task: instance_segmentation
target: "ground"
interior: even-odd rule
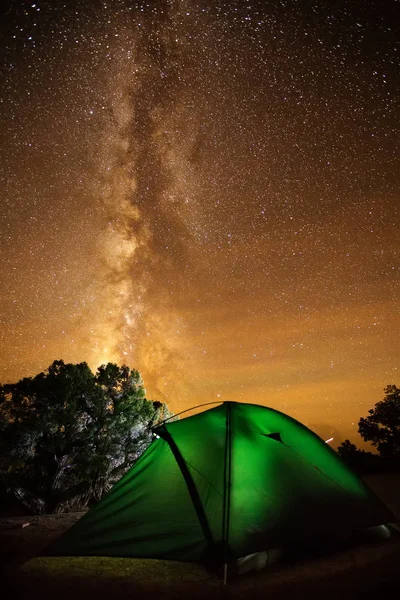
[[[393,587],[399,588],[400,535],[396,535],[386,542],[372,543],[361,542],[336,549],[324,555],[311,555],[289,559],[270,569],[248,575],[229,584],[227,589],[223,589],[219,578],[207,573],[201,565],[166,561],[100,557],[86,558],[38,557],[41,550],[81,517],[81,512],[56,515],[0,518],[0,546],[3,600],[28,598],[77,600],[93,596],[98,600],[119,594],[137,598],[183,598],[188,596],[192,599],[206,597],[210,600],[225,595],[234,598],[250,597],[254,600],[273,596],[274,600],[289,598],[333,598],[343,600],[347,598],[384,598],[390,594]],[[370,476],[367,482],[386,503],[400,521],[400,475]]]

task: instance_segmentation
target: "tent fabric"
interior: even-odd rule
[[[274,409],[252,404],[225,402],[218,406],[178,421],[166,423],[155,430],[157,437],[133,466],[100,502],[48,549],[47,555],[85,555],[154,558],[193,561],[229,562],[245,555],[302,541],[318,536],[346,533],[393,520],[391,513],[365,485],[318,436],[294,419]]]

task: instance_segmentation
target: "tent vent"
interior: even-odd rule
[[[280,442],[283,443],[281,438],[281,434],[278,432],[274,432],[276,433],[266,434],[262,434],[266,437],[268,437],[275,440]]]

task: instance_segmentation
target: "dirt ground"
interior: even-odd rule
[[[0,517],[0,567],[4,600],[19,598],[50,598],[60,600],[75,595],[74,600],[85,597],[107,598],[117,591],[136,598],[179,598],[190,596],[191,600],[202,597],[218,598],[222,595],[234,598],[252,596],[252,600],[274,596],[274,600],[281,598],[333,598],[343,600],[347,598],[391,598],[393,588],[400,589],[400,534],[383,543],[363,543],[337,550],[325,556],[310,556],[281,564],[271,569],[246,576],[229,586],[229,590],[220,588],[219,581],[193,571],[183,563],[167,564],[167,561],[133,561],[129,559],[121,559],[126,563],[115,562],[115,572],[110,580],[110,559],[103,559],[109,563],[99,563],[87,569],[79,565],[79,577],[73,564],[68,564],[60,576],[60,571],[55,575],[40,569],[26,569],[27,561],[36,556],[53,540],[60,535],[85,513],[69,513],[65,514],[24,517]],[[388,506],[400,522],[400,475],[369,476],[366,481],[375,492]],[[149,575],[149,569],[157,570],[155,576]],[[118,569],[123,571],[123,575],[117,574]]]
[[[39,554],[41,550],[65,531],[85,513],[70,513],[50,515],[0,518],[0,561],[3,569],[7,566],[11,565],[15,566],[24,562],[30,558]]]

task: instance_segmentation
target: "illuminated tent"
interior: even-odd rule
[[[153,558],[209,562],[215,564],[228,563],[237,558],[266,549],[300,543],[316,536],[346,533],[394,520],[393,516],[357,476],[350,471],[333,450],[316,435],[294,419],[273,409],[251,404],[225,402],[220,405],[190,417],[164,424],[155,429],[157,437],[134,465],[101,501],[47,550],[48,555],[86,555]]]

